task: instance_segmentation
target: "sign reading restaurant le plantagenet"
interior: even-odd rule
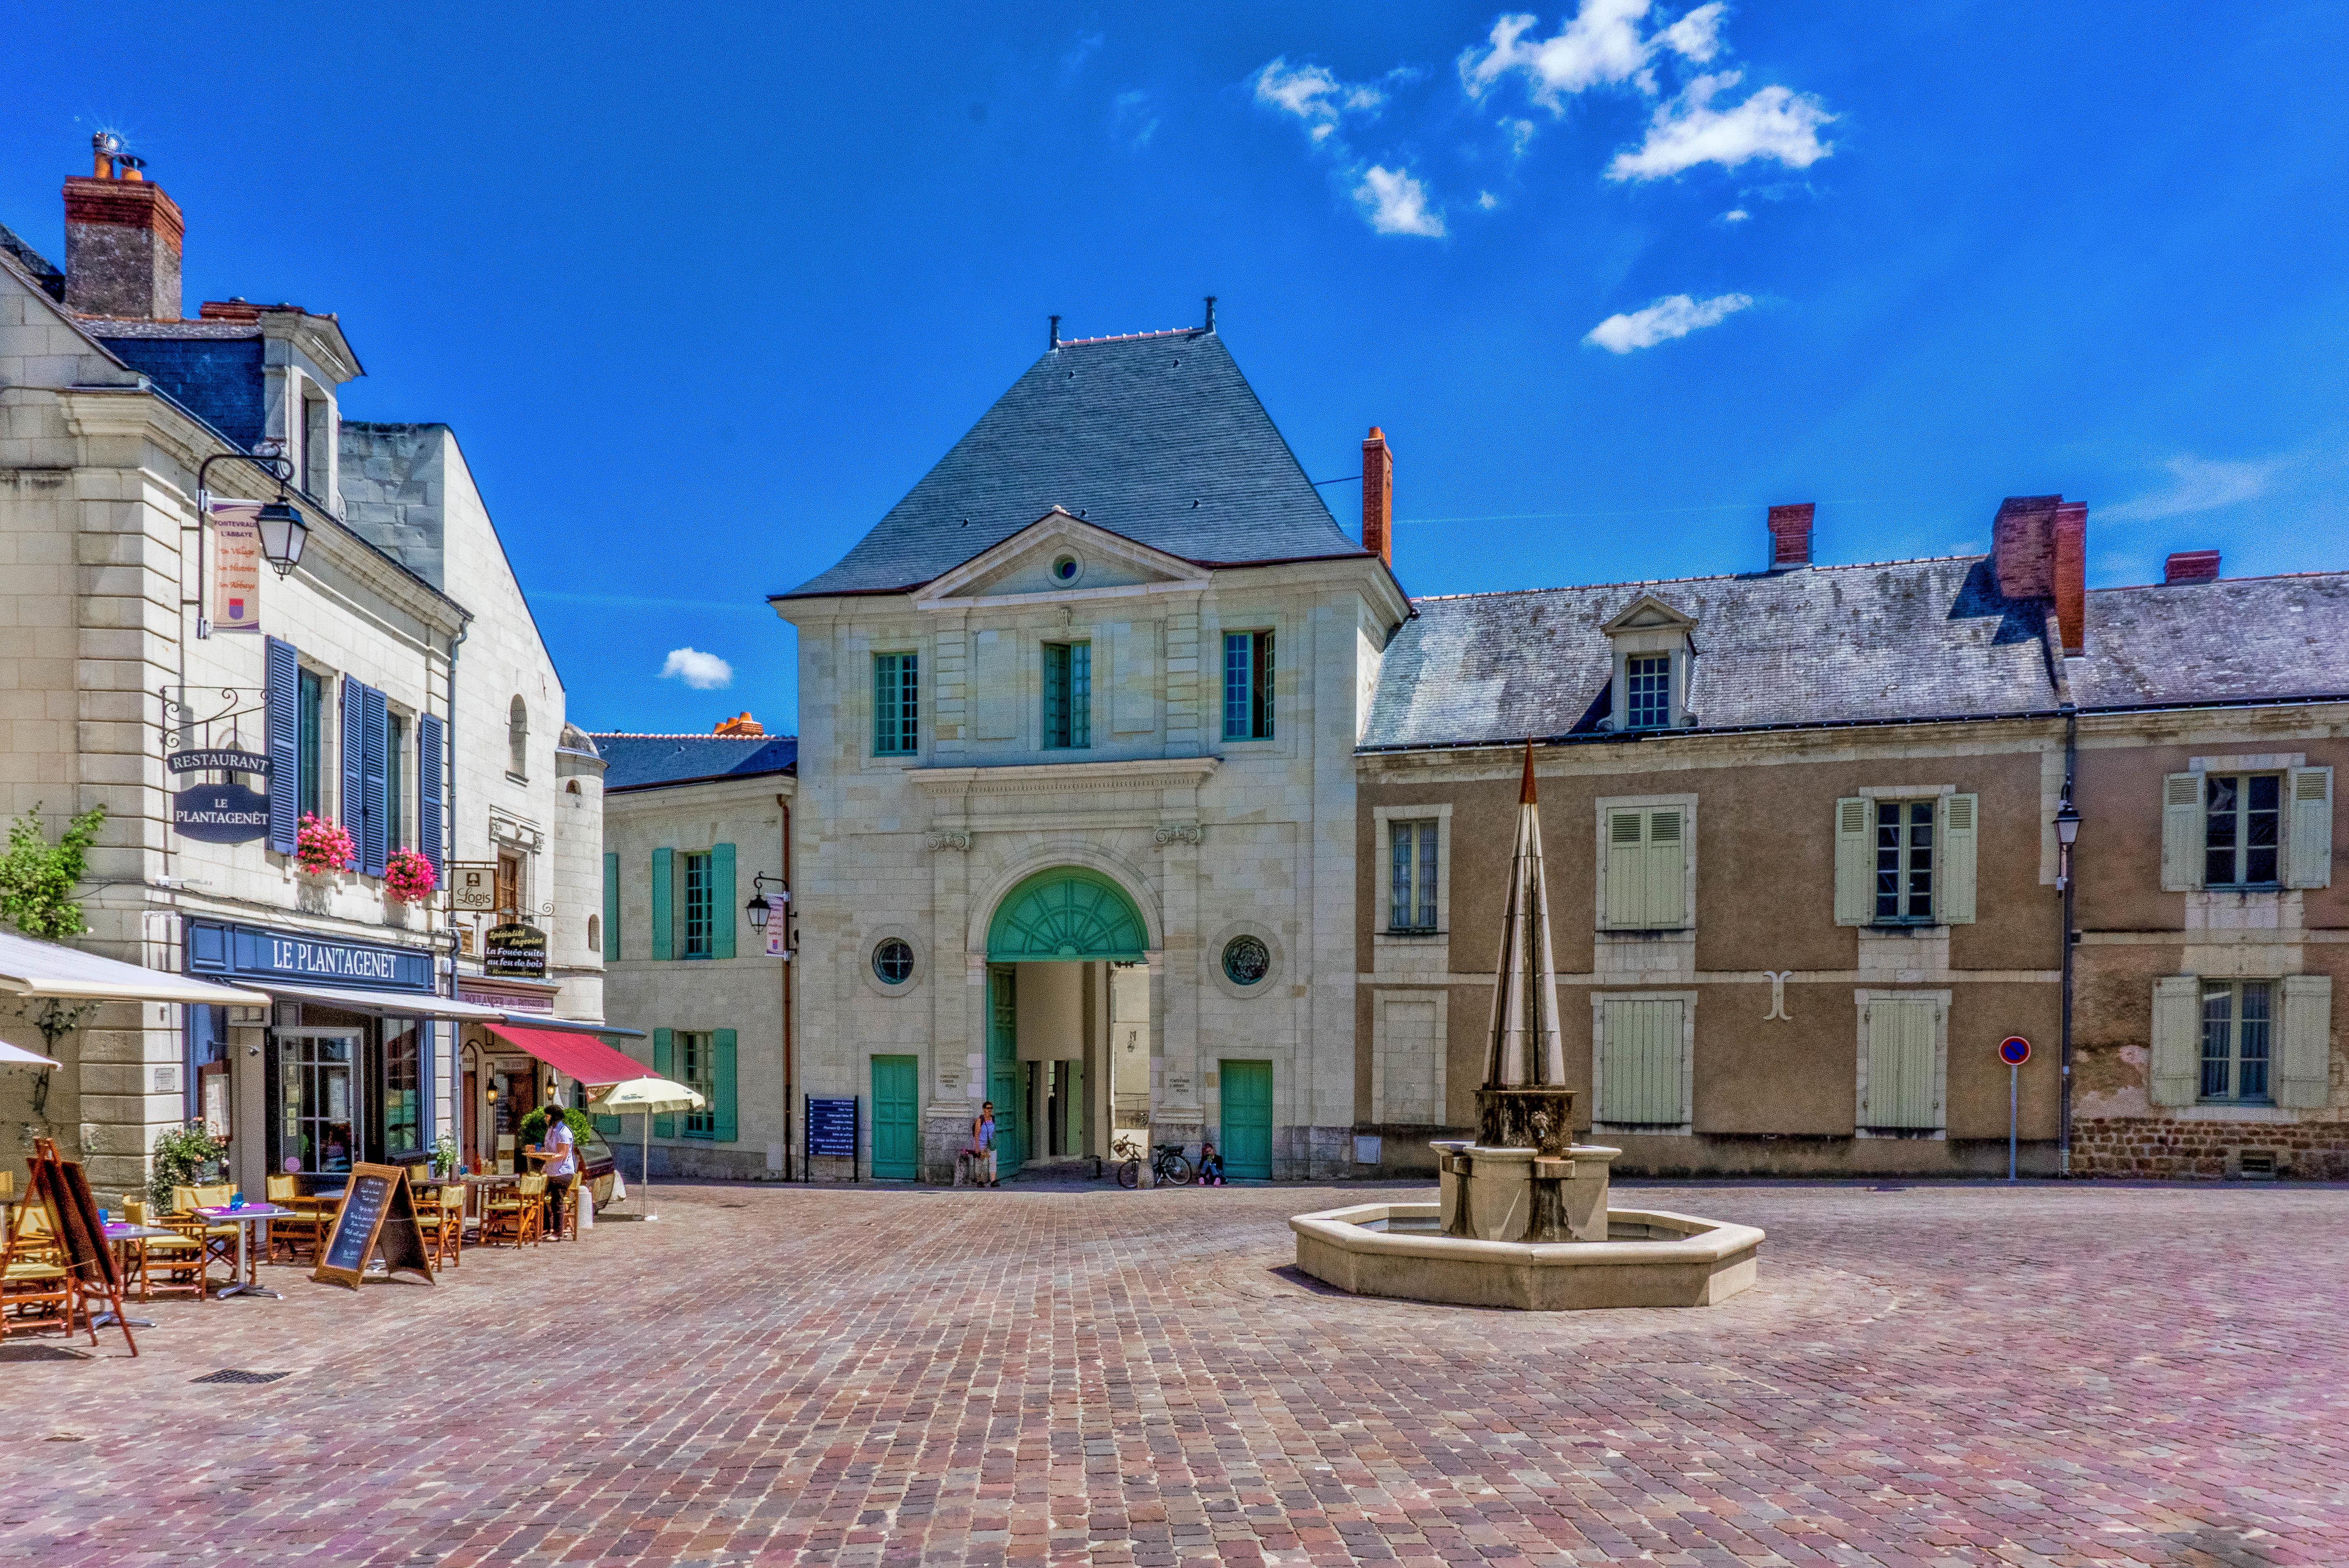
[[[546,939],[544,932],[525,923],[516,923],[493,927],[485,934],[484,973],[489,975],[536,979],[544,978],[546,965]]]
[[[190,920],[187,929],[187,966],[191,973],[420,992],[433,989],[433,959],[429,950],[317,940],[282,931]]]
[[[251,841],[265,836],[268,825],[268,802],[264,792],[233,779],[220,784],[200,780],[177,792],[172,799],[171,818],[174,830],[183,837],[200,841],[228,844]],[[233,748],[181,750],[166,756],[167,770],[175,775],[219,773],[268,777],[271,765],[266,756]]]

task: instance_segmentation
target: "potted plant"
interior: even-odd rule
[[[342,825],[305,812],[301,818],[297,830],[295,857],[301,871],[316,876],[352,869],[357,863],[356,847],[349,830]]]
[[[386,894],[395,901],[409,903],[421,903],[432,894],[437,886],[437,876],[429,859],[412,848],[394,851],[387,861],[384,880]]]
[[[437,1138],[430,1152],[430,1167],[434,1176],[445,1179],[455,1174],[458,1160],[458,1147],[452,1135],[444,1131]]]
[[[203,1121],[190,1121],[183,1126],[167,1130],[158,1136],[152,1150],[153,1167],[147,1193],[155,1213],[171,1211],[174,1187],[200,1185],[219,1175],[229,1147],[212,1135]]]

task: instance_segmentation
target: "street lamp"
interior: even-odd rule
[[[762,934],[767,926],[771,913],[770,906],[765,897],[755,894],[745,905],[745,912],[754,931]]]
[[[2054,826],[2059,842],[2060,861],[2057,885],[2059,889],[2068,889],[2070,882],[2072,849],[2077,838],[2082,819],[2075,805],[2067,784],[2054,818]]]
[[[282,493],[279,499],[263,506],[256,519],[264,555],[280,577],[287,576],[301,558],[309,527],[301,513]]]
[[[782,879],[761,873],[754,877],[754,894],[745,906],[745,912],[755,932],[763,934],[769,923],[772,910],[772,901],[777,898],[789,900],[788,890],[771,894],[763,891],[771,882],[781,891],[783,887]]]

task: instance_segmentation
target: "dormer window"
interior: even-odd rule
[[[1687,702],[1695,621],[1651,594],[1643,594],[1600,628],[1610,641],[1614,655],[1607,727],[1625,731],[1664,730],[1693,724]]]

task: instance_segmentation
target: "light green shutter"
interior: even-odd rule
[[[1645,813],[1648,841],[1644,854],[1647,914],[1646,926],[1652,929],[1678,929],[1686,926],[1686,826],[1684,811],[1677,808],[1651,810]]]
[[[2286,886],[2303,889],[2329,887],[2333,833],[2333,769],[2324,767],[2292,769],[2286,780],[2291,802],[2286,847],[2289,859]]]
[[[721,1028],[713,1033],[714,1127],[712,1136],[715,1141],[731,1143],[739,1138],[736,1079],[737,1032],[730,1028]]]
[[[1934,1079],[1936,1002],[1930,998],[1876,998],[1867,1006],[1868,1081],[1862,1126],[1878,1129],[1934,1129],[1940,1125]]]
[[[1941,918],[1944,923],[1972,923],[1976,918],[1978,797],[1973,794],[1956,794],[1943,798],[1941,807],[1943,831]]]
[[[673,910],[673,851],[666,847],[653,851],[650,879],[650,955],[655,960],[670,960],[674,954]]]
[[[1642,813],[1637,810],[1609,810],[1607,824],[1607,871],[1608,874],[1607,924],[1613,928],[1639,928],[1644,910],[1642,877],[1644,837]]]
[[[619,857],[616,851],[604,853],[603,925],[603,956],[606,962],[617,961],[621,954]]]
[[[673,1080],[674,1067],[673,1031],[667,1028],[657,1028],[654,1032],[654,1073],[656,1077]],[[677,1130],[677,1119],[673,1113],[657,1116],[654,1119],[653,1135],[664,1139],[675,1138]],[[662,851],[657,853],[665,858],[669,851]],[[664,952],[656,956],[667,956]]]
[[[1641,930],[1671,929],[1685,926],[1685,813],[1681,808],[1609,810],[1607,814],[1607,925],[1611,928]]]
[[[1603,1003],[1600,1120],[1610,1124],[1677,1125],[1689,1119],[1682,1100],[1682,1063],[1684,1035],[1684,1003],[1679,999],[1609,999]]]
[[[736,956],[738,929],[743,919],[743,912],[736,903],[736,845],[719,842],[712,847],[710,864],[711,900],[711,958],[730,959]]]
[[[2198,975],[2164,976],[2156,980],[2151,1010],[2148,1057],[2148,1099],[2158,1106],[2189,1106],[2198,1099],[2201,1047],[2201,987]]]
[[[1835,922],[1842,925],[1864,925],[1872,922],[1874,907],[1873,847],[1868,799],[1858,797],[1838,799],[1835,810]]]
[[[2330,1020],[2331,976],[2299,975],[2283,978],[2282,1047],[2281,1068],[2275,1086],[2277,1104],[2284,1108],[2312,1109],[2325,1108],[2330,1099],[2331,1030]]]
[[[2162,826],[2161,888],[2165,891],[2191,891],[2204,886],[2202,774],[2189,772],[2166,776],[2164,787]]]

